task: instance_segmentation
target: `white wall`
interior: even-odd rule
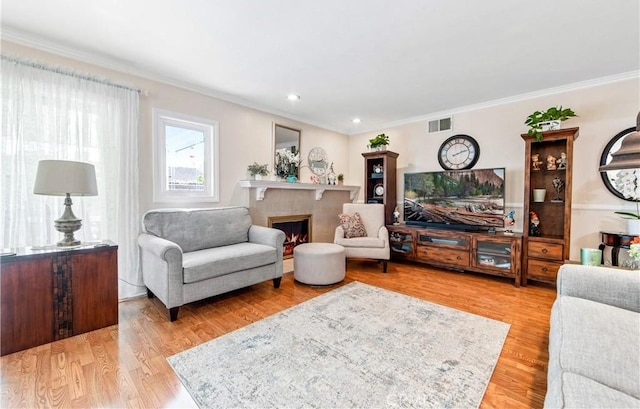
[[[47,53],[20,45],[2,41],[2,53],[35,59],[49,64],[69,67],[79,71],[106,77],[117,82],[124,82],[149,92],[147,96],[141,95],[140,110],[139,171],[140,192],[139,197],[141,214],[150,209],[162,207],[210,207],[227,206],[231,204],[246,204],[249,190],[237,187],[237,180],[247,179],[247,166],[253,162],[273,164],[273,122],[301,130],[301,153],[305,165],[308,152],[314,147],[318,146],[326,149],[329,161],[333,162],[336,173],[347,173],[348,153],[348,136],[238,105],[215,98],[173,86]],[[219,121],[220,149],[220,203],[153,203],[153,157],[152,108],[159,108],[213,120]],[[311,174],[308,168],[302,167],[301,172],[301,181],[308,182]],[[354,183],[359,179],[350,178]]]
[[[427,120],[391,128],[387,128],[350,137],[349,142],[349,174],[364,181],[361,151],[365,153],[368,140],[382,131],[390,136],[390,150],[398,152],[398,200],[402,201],[403,177],[405,172],[440,169],[437,159],[437,151],[444,139],[456,134],[469,134],[480,143],[481,154],[475,168],[506,167],[506,209],[516,209],[516,230],[522,231],[522,215],[524,191],[524,143],[520,135],[529,129],[523,124],[526,117],[536,110],[545,110],[551,106],[560,105],[571,108],[580,116],[563,122],[563,127],[580,127],[580,134],[574,146],[573,203],[572,210],[571,259],[578,260],[580,247],[596,247],[599,243],[599,231],[625,231],[625,223],[612,212],[625,208],[632,209],[630,203],[617,198],[606,189],[601,180],[597,169],[602,151],[607,142],[620,131],[635,125],[636,116],[640,108],[640,82],[637,78],[563,92],[461,113],[453,115],[453,131],[429,134]]]

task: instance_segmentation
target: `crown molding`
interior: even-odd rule
[[[0,32],[0,37],[4,40],[52,54],[90,64],[103,68],[142,78],[218,99],[248,108],[271,114],[345,135],[349,134],[343,129],[339,129],[330,125],[318,122],[302,116],[297,116],[225,93],[172,78],[163,76],[147,70],[133,67],[133,62],[93,52],[87,52],[64,46],[38,36],[8,27],[1,27]],[[147,91],[143,91],[144,95],[148,95]]]
[[[372,127],[349,134],[351,136],[379,130],[389,128],[397,127],[418,122],[434,120],[466,112],[498,106],[522,101],[547,96],[554,95],[570,91],[600,86],[621,81],[640,78],[640,70],[636,70],[598,78],[564,85],[503,98],[441,111],[424,115],[412,117],[401,120],[389,122],[378,126]]]
[[[133,62],[93,52],[83,51],[61,45],[36,35],[3,25],[0,29],[0,37],[4,40],[46,52],[126,74],[140,77],[232,103],[252,109],[300,122],[345,135],[353,136],[388,128],[397,127],[418,122],[427,121],[466,112],[503,105],[516,102],[587,88],[599,86],[621,81],[640,78],[640,70],[636,70],[541,90],[441,111],[380,124],[355,130],[350,129],[350,125],[340,128],[313,120],[302,116],[294,115],[222,92],[160,75],[143,69],[133,67]]]

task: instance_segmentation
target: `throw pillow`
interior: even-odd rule
[[[367,237],[367,233],[359,213],[355,212],[353,215],[347,214],[340,214],[339,216],[340,224],[344,230],[345,238]]]

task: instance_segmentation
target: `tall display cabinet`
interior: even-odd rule
[[[534,137],[527,134],[521,135],[525,142],[524,186],[523,247],[522,285],[526,285],[528,280],[550,283],[555,283],[558,270],[565,260],[569,259],[570,245],[572,190],[573,144],[579,133],[579,127],[543,132],[543,138],[539,143]]]
[[[385,224],[393,224],[393,211],[397,205],[396,168],[397,158],[400,154],[390,151],[378,151],[363,153],[365,167],[364,172],[365,177],[364,184],[365,203],[380,203],[384,204],[385,212]]]

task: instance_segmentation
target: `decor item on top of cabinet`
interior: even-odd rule
[[[385,151],[387,146],[390,142],[389,137],[383,133],[369,140],[369,144],[366,146],[372,151]]]
[[[454,170],[471,169],[478,161],[480,153],[480,148],[478,143],[475,139],[468,135],[459,134],[449,138],[442,143],[438,151],[438,161],[442,168],[446,170]]]
[[[397,206],[396,206],[393,213],[393,225],[399,225],[399,219],[400,213]]]
[[[256,162],[252,163],[254,164],[248,165],[247,169],[252,177],[256,180],[262,180],[262,176],[267,176],[269,173],[267,164],[261,165]]]
[[[528,116],[525,122],[525,125],[529,126],[528,135],[535,136],[537,142],[541,141],[543,137],[542,132],[550,130],[556,130],[560,129],[560,123],[571,117],[575,117],[577,116],[572,109],[560,107],[551,107],[544,111],[536,111]]]
[[[338,186],[339,185],[343,185],[344,183],[344,175],[341,173],[337,175]]]

